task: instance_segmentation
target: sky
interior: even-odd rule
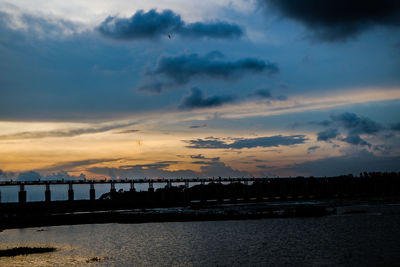
[[[368,171],[400,171],[400,3],[396,0],[301,0],[221,0],[105,1],[55,1],[0,0],[0,180],[145,178],[331,176]]]

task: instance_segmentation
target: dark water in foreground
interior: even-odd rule
[[[261,266],[392,266],[400,264],[400,204],[380,204],[371,206],[361,205],[338,209],[338,215],[315,218],[293,218],[238,221],[155,223],[137,224],[99,224],[19,229],[0,232],[0,248],[19,246],[57,246],[58,251],[51,253],[5,258],[0,258],[0,266],[88,266],[87,260],[93,257],[102,258],[100,262],[88,262],[94,266],[232,266],[242,265]],[[346,211],[362,210],[363,213],[345,214]]]

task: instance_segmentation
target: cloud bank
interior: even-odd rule
[[[265,73],[268,75],[272,75],[278,73],[279,71],[277,64],[262,60],[253,58],[245,58],[234,61],[229,61],[223,60],[224,56],[220,51],[214,51],[203,56],[201,56],[196,53],[186,54],[175,56],[165,56],[160,58],[156,66],[153,70],[149,70],[146,74],[153,81],[144,85],[139,89],[156,92],[161,92],[162,89],[178,85],[187,84],[192,78],[203,78],[222,79],[224,80],[237,78],[250,73]]]
[[[267,137],[249,138],[244,138],[234,139],[235,141],[231,143],[227,143],[227,142],[218,138],[211,137],[203,139],[185,140],[184,142],[188,143],[187,148],[204,149],[241,149],[245,148],[266,147],[270,147],[287,146],[306,143],[304,142],[308,140],[304,135],[297,135],[287,136],[278,135],[274,136]]]
[[[300,1],[286,0],[259,0],[261,6],[277,11],[284,16],[299,22],[308,28],[317,39],[330,42],[345,41],[356,36],[365,31],[377,26],[389,26],[396,27],[400,26],[400,2],[396,0],[326,0],[322,1],[318,0],[304,0]]]
[[[196,108],[208,108],[213,107],[220,106],[224,104],[229,103],[235,100],[236,99],[232,96],[221,96],[205,97],[201,90],[197,88],[192,88],[191,90],[191,94],[185,97],[179,107],[180,109],[185,110],[190,110]]]
[[[0,135],[0,140],[28,139],[37,139],[51,137],[72,137],[87,134],[91,134],[105,132],[115,129],[122,128],[136,124],[131,122],[130,123],[126,123],[110,125],[98,127],[92,127],[72,129],[65,129],[46,131],[21,132],[10,134],[4,135]]]
[[[129,18],[120,18],[113,16],[107,17],[97,28],[100,33],[107,37],[115,39],[124,40],[154,39],[163,36],[173,38],[173,35],[179,35],[183,37],[198,38],[223,38],[228,39],[241,37],[244,34],[242,28],[236,24],[220,21],[187,23],[182,20],[181,16],[170,10],[165,10],[159,13],[156,9],[152,9],[147,12],[140,10],[138,11]]]

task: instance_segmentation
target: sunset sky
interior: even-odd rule
[[[214,177],[268,177],[305,175],[325,176],[372,171],[400,171],[400,0],[347,1],[343,0],[220,0],[94,1],[0,0],[0,180],[18,179],[73,178]]]

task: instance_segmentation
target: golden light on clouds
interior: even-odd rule
[[[340,151],[332,149],[332,145],[328,143],[318,143],[318,149],[310,152],[308,148],[317,144],[314,132],[289,129],[276,131],[254,130],[256,134],[250,134],[249,129],[239,129],[233,133],[226,129],[203,127],[195,131],[178,125],[184,121],[199,120],[206,120],[218,112],[226,119],[241,118],[255,116],[268,116],[293,112],[303,112],[344,105],[394,99],[400,99],[400,89],[393,90],[355,91],[306,97],[294,97],[285,101],[274,101],[269,105],[257,102],[245,102],[208,110],[198,110],[184,113],[174,112],[165,112],[157,115],[151,113],[136,117],[136,120],[126,120],[100,123],[18,122],[0,122],[0,165],[2,170],[16,172],[34,170],[50,173],[59,170],[67,171],[71,174],[83,173],[95,177],[104,177],[87,170],[94,167],[105,168],[116,168],[127,166],[143,165],[161,162],[168,162],[168,164],[159,168],[166,171],[190,170],[197,172],[212,162],[222,162],[233,169],[246,171],[253,174],[267,173],[275,168],[301,162],[305,160],[313,160],[329,156],[340,155]],[[226,142],[234,142],[235,138],[251,138],[280,135],[289,136],[294,134],[301,134],[307,138],[306,143],[287,146],[234,149],[230,148],[222,149],[188,148],[185,140],[202,139],[212,136],[221,140],[230,137]],[[202,155],[205,159],[194,159],[192,155]]]

